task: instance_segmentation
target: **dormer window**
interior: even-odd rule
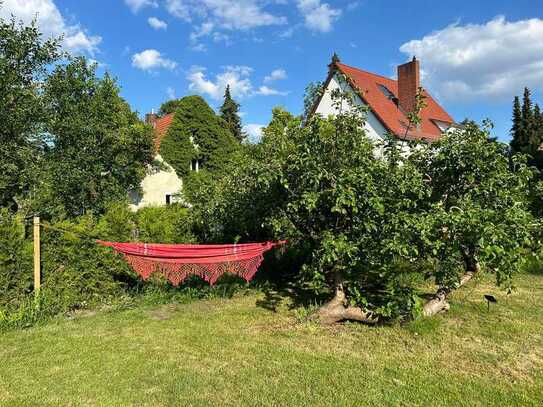
[[[395,95],[384,85],[380,84],[378,84],[378,86],[381,91],[388,99],[392,100],[397,99]]]

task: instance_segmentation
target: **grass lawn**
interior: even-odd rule
[[[493,288],[482,278],[455,294],[449,313],[403,326],[370,327],[354,324],[325,328],[298,319],[296,310],[289,310],[286,298],[275,313],[257,304],[265,295],[258,293],[221,300],[199,301],[190,304],[140,308],[58,320],[47,325],[0,334],[0,405],[232,405],[271,405],[284,406],[307,405],[500,405],[543,405],[543,275],[527,275],[519,276],[517,292],[509,296]],[[487,313],[483,293],[494,293],[499,303]]]

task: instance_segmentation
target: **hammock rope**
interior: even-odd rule
[[[223,274],[228,273],[234,274],[248,281],[252,280],[263,260],[264,253],[277,246],[283,245],[287,241],[239,244],[209,245],[173,244],[122,243],[97,240],[98,244],[113,248],[116,252],[121,253],[136,273],[140,275],[142,279],[146,280],[154,273],[159,273],[163,275],[176,287],[190,275],[196,275],[213,285]]]

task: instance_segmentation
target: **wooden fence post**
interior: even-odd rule
[[[41,270],[40,247],[40,217],[35,216],[33,220],[34,246],[34,289],[35,295],[39,294],[41,283]]]

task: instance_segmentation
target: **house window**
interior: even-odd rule
[[[193,159],[191,162],[191,171],[193,171],[198,172],[200,168],[201,164],[201,160],[197,159]]]
[[[384,85],[380,84],[378,84],[378,86],[381,91],[388,99],[392,100],[396,98],[394,94]]]
[[[172,200],[172,195],[170,194],[166,194],[166,205],[170,205]]]

